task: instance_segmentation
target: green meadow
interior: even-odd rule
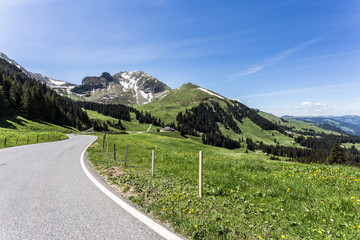
[[[123,194],[149,214],[160,220],[169,224],[177,232],[188,238],[195,239],[360,239],[360,188],[360,169],[351,167],[334,165],[306,164],[288,162],[283,159],[276,161],[271,160],[261,152],[244,153],[244,149],[228,150],[201,144],[198,138],[185,138],[176,133],[132,133],[126,134],[107,135],[106,139],[110,147],[108,152],[102,148],[103,135],[98,134],[99,138],[88,150],[88,155],[95,168],[101,174],[111,183],[118,186]],[[198,192],[199,151],[203,151],[204,158],[203,171],[204,178],[203,195],[200,199]],[[155,149],[155,177],[151,175],[151,151]],[[124,166],[125,145],[128,145],[127,167]],[[116,144],[116,161],[114,160],[113,148]]]

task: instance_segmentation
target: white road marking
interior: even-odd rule
[[[97,138],[95,138],[82,152],[80,160],[81,166],[83,170],[87,176],[94,184],[96,186],[106,195],[121,207],[150,228],[157,233],[166,239],[171,240],[181,240],[183,239],[171,232],[167,229],[154,221],[128,204],[119,198],[105,187],[99,182],[95,179],[87,169],[84,163],[84,156],[87,149]]]

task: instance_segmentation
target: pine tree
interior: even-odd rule
[[[8,107],[8,103],[5,97],[2,87],[0,85],[0,116],[5,114],[5,111],[6,113]]]
[[[337,141],[330,150],[330,153],[327,159],[327,162],[331,164],[335,163],[340,164],[344,163],[346,161],[344,152],[340,145],[338,141]]]

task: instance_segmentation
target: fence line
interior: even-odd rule
[[[308,171],[290,168],[284,165],[282,166],[265,166],[262,164],[251,163],[238,160],[223,160],[221,161],[232,162],[239,164],[243,166],[247,165],[254,166],[260,166],[265,168],[282,169],[288,171],[299,173],[314,174],[321,176],[331,176],[331,178],[346,179],[358,179],[354,177],[348,177],[344,175],[341,176],[326,174],[317,171]],[[264,187],[252,184],[251,187],[255,187],[262,190],[269,190],[274,193],[280,194],[286,194],[287,196],[291,196],[301,198],[319,203],[330,203],[329,201],[325,201],[319,198],[313,198],[297,194],[296,193],[279,191]],[[203,153],[201,150],[199,153],[199,189],[198,193],[200,198],[203,197]],[[151,173],[153,178],[154,176],[155,166],[154,168],[155,157],[154,150],[152,150],[152,166]],[[346,208],[358,211],[360,211],[359,207],[345,205],[343,204],[338,204]],[[128,145],[127,143],[125,154],[125,167],[126,167],[128,152]],[[180,168],[171,168],[171,170],[187,170]],[[239,183],[238,181],[228,180],[228,182]],[[116,162],[115,155],[115,142],[114,144],[114,158]],[[357,184],[360,182],[360,178],[359,181],[354,181],[353,184]],[[309,164],[303,164],[308,168]]]

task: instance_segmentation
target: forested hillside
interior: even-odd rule
[[[91,127],[91,122],[85,112],[71,100],[61,96],[44,84],[36,80],[29,77],[22,72],[15,66],[0,58],[0,115],[19,115],[35,121],[42,121],[62,125],[71,126],[81,130]]]
[[[272,155],[279,156],[302,162],[326,162],[330,163],[333,161],[329,157],[331,150],[336,144],[343,143],[360,143],[360,137],[349,135],[339,135],[322,133],[309,129],[304,129],[298,130],[294,127],[285,126],[281,126],[259,115],[256,110],[250,108],[236,101],[220,101],[208,100],[202,102],[197,106],[179,113],[176,119],[178,123],[178,129],[182,134],[197,135],[201,134],[203,143],[210,145],[232,149],[243,146],[252,151],[259,150]],[[251,137],[245,138],[242,136],[243,132],[241,126],[246,118],[261,128],[260,134],[265,135],[267,131],[277,132],[282,135],[292,139],[293,144],[288,147],[274,137],[274,144],[267,144],[262,141],[254,141]],[[341,153],[344,160],[340,163],[346,163],[356,165],[360,165],[360,153],[353,145],[349,148],[344,148]],[[224,133],[231,131],[234,133],[237,139],[226,137]]]
[[[164,123],[158,118],[153,117],[152,115],[146,112],[145,113],[134,108],[120,104],[105,104],[90,102],[76,102],[77,105],[85,109],[95,111],[103,115],[119,119],[116,128],[123,129],[122,125],[120,120],[131,121],[131,113],[134,113],[136,115],[136,119],[140,124],[145,123],[152,124],[156,126],[164,126]],[[103,123],[103,127],[95,128],[95,130],[103,130],[107,131],[108,127],[109,126],[105,126],[112,123]],[[97,121],[95,124],[99,124]]]

